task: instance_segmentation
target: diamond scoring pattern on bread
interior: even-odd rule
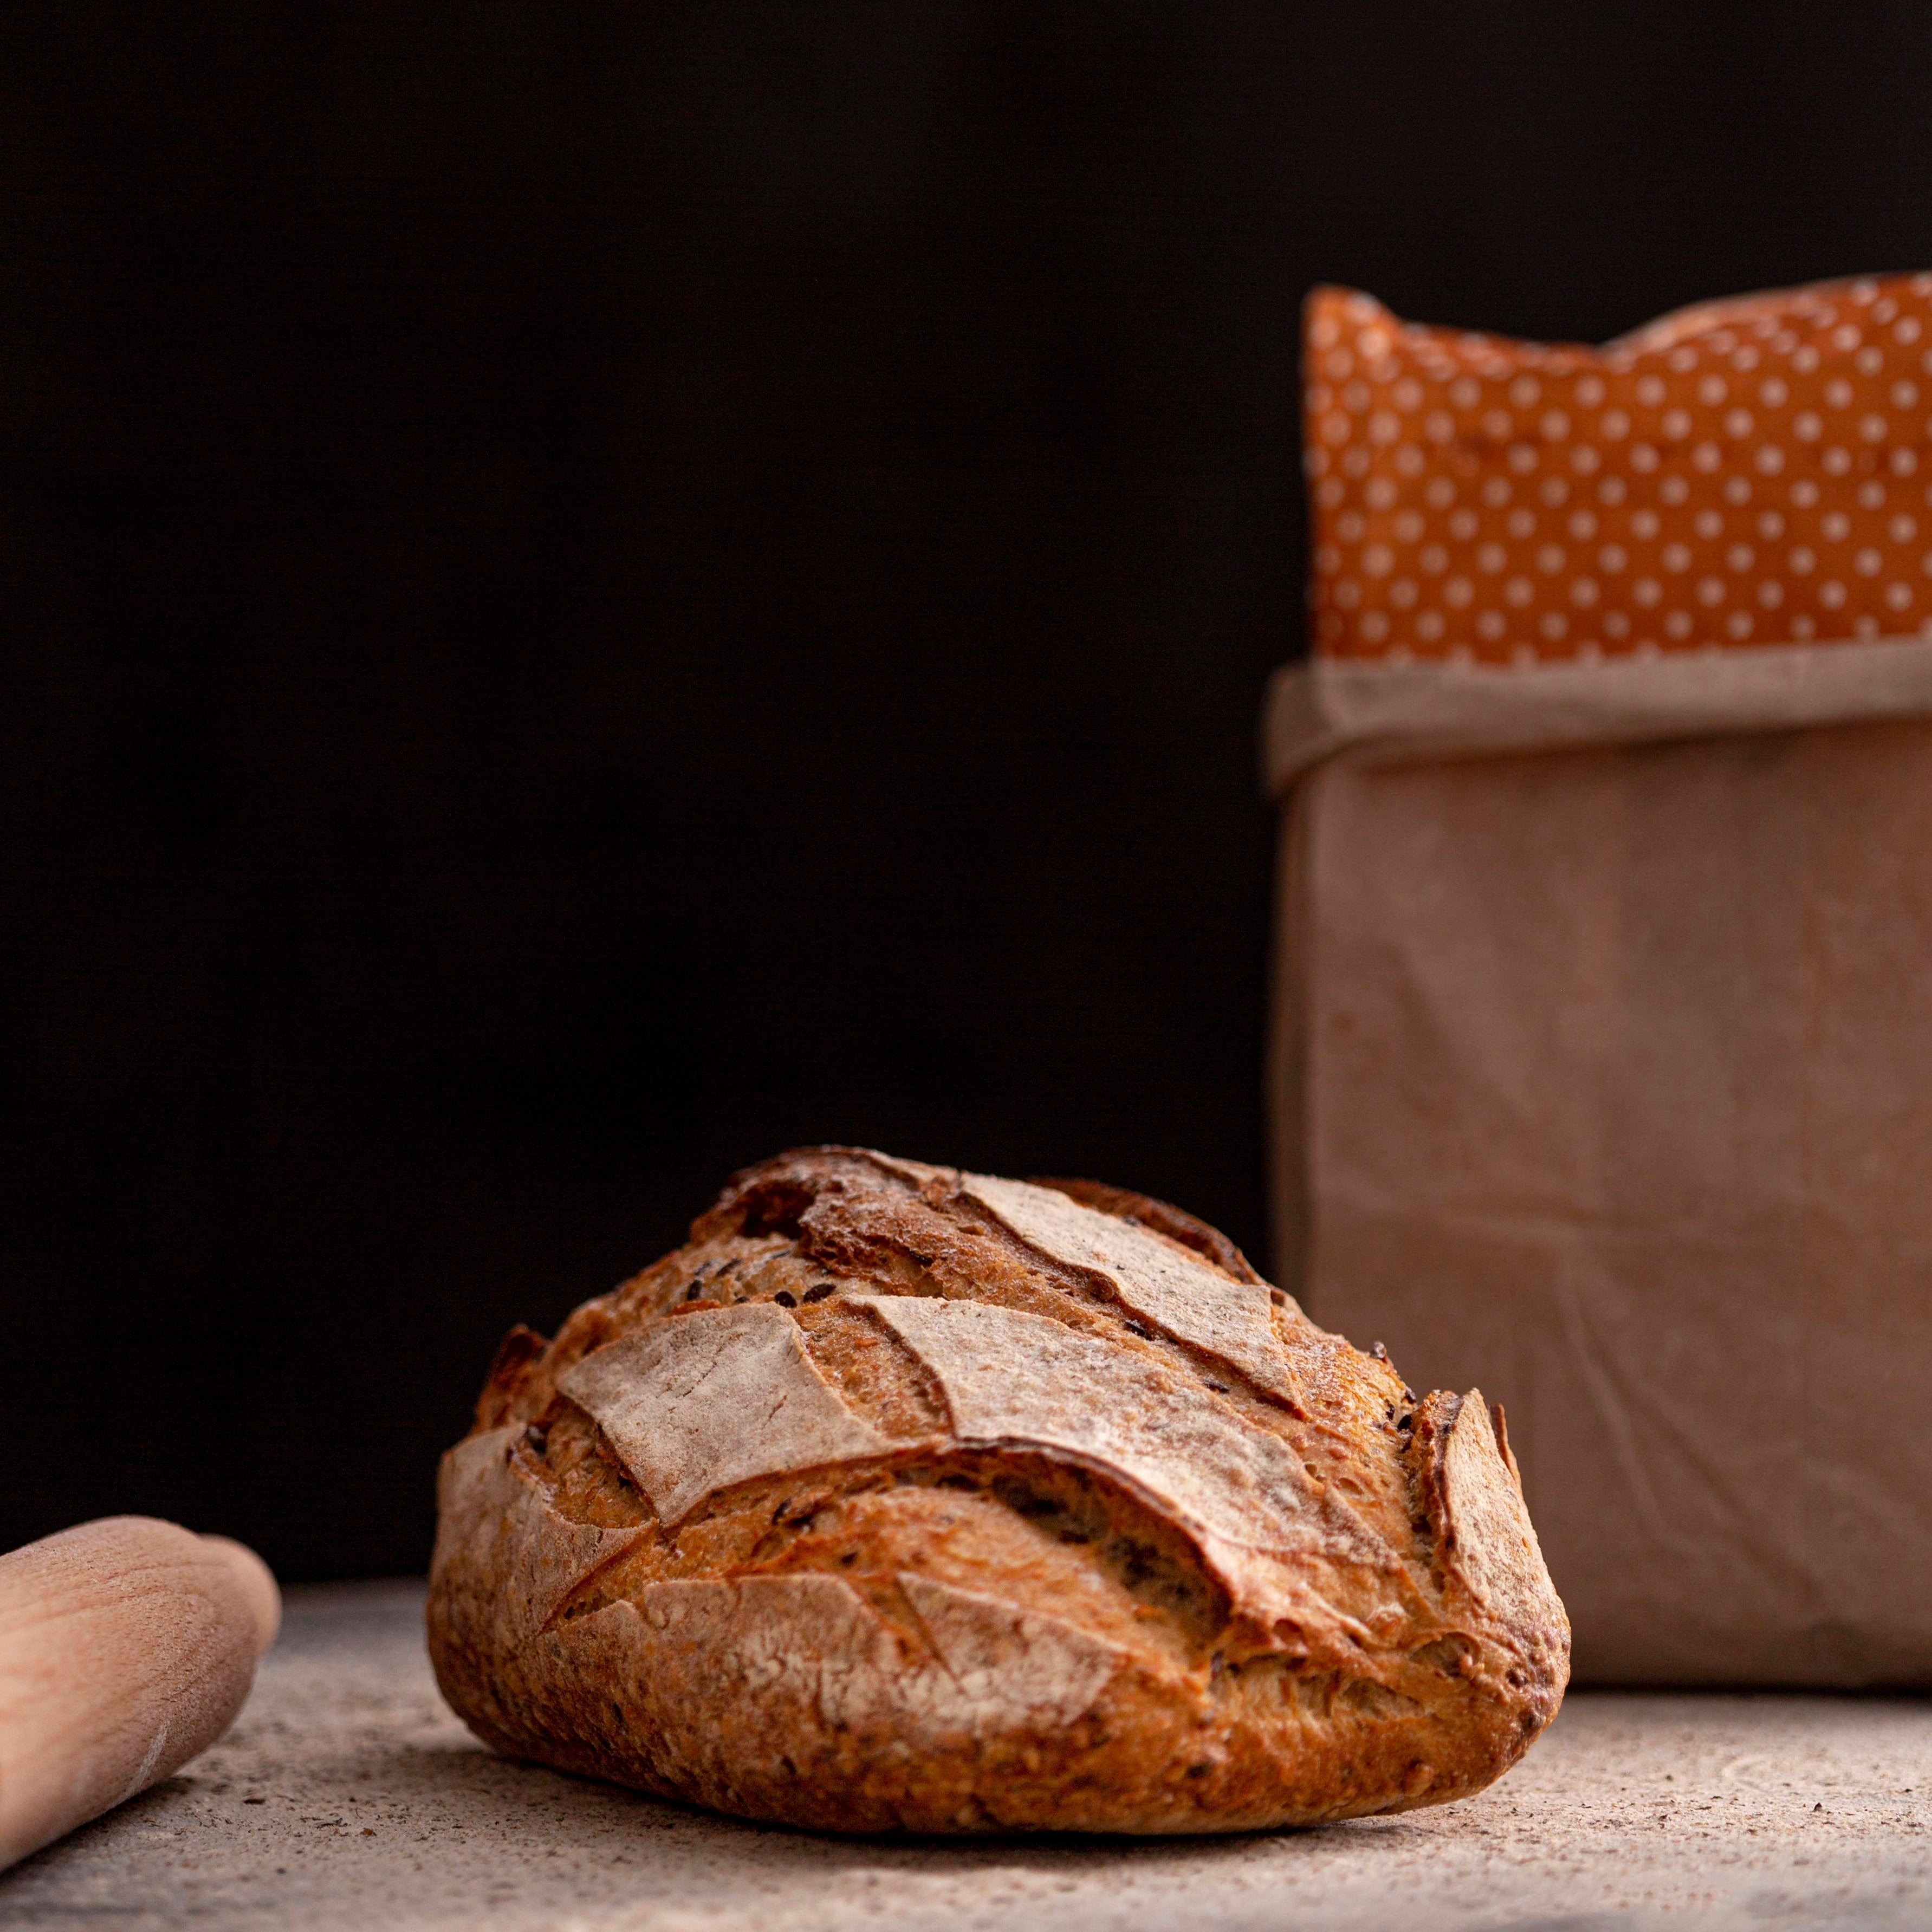
[[[1238,1414],[1154,1361],[1139,1360],[1096,1339],[1074,1334],[1041,1317],[975,1302],[873,1297],[870,1304],[940,1379],[962,1444],[987,1448],[1031,1447],[1077,1457],[1097,1475],[1126,1486],[1188,1533],[1238,1606],[1263,1624],[1311,1615],[1311,1586],[1336,1561],[1396,1577],[1400,1559],[1376,1540],[1340,1496],[1320,1490],[1287,1443],[1244,1424]],[[1373,1609],[1385,1612],[1394,1592],[1374,1592]]]
[[[988,1176],[962,1174],[962,1190],[968,1198],[984,1205],[1016,1235],[1057,1262],[1102,1273],[1126,1307],[1141,1318],[1226,1362],[1263,1388],[1292,1403],[1298,1393],[1274,1340],[1266,1284],[1232,1278],[1174,1242],[1112,1215],[1100,1213],[1050,1189]]]
[[[897,1580],[975,1729],[992,1730],[1013,1716],[1070,1725],[1090,1708],[1100,1688],[1124,1660],[1124,1652],[1058,1617],[1023,1610],[1000,1598],[902,1571]]]
[[[1539,1545],[1511,1466],[1505,1458],[1480,1390],[1465,1397],[1441,1399],[1454,1407],[1453,1418],[1442,1436],[1438,1472],[1445,1572],[1474,1600],[1492,1614],[1510,1617],[1532,1616],[1547,1577]]]
[[[674,1526],[713,1492],[760,1476],[876,1455],[887,1448],[884,1438],[853,1414],[813,1366],[795,1324],[782,1306],[757,1301],[724,1309],[698,1310],[674,1322],[633,1331],[576,1364],[559,1378],[558,1388],[595,1419],[664,1523]]]
[[[1228,1829],[1357,1815],[1461,1796],[1504,1771],[1553,1714],[1567,1674],[1568,1629],[1523,1510],[1517,1477],[1479,1396],[1414,1398],[1388,1364],[1315,1328],[1212,1231],[1157,1202],[1088,1184],[1021,1184],[840,1148],[784,1155],[736,1178],[684,1248],[574,1314],[553,1342],[513,1339],[478,1404],[478,1431],[448,1457],[430,1614],[432,1655],[447,1696],[479,1734],[501,1749],[752,1816],[846,1829]]]
[[[507,1634],[518,1642],[540,1630],[563,1602],[596,1570],[630,1547],[639,1532],[571,1521],[554,1509],[543,1485],[516,1460],[515,1446],[526,1432],[513,1426],[490,1430],[466,1438],[446,1456],[440,1474],[438,1547],[432,1568],[442,1568],[451,1554],[483,1555],[496,1599],[495,1612]]]

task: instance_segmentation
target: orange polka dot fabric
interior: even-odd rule
[[[1330,658],[1521,664],[1722,648],[1932,635],[1932,274],[1754,296],[1684,310],[1603,349],[1544,345],[1403,323],[1365,294],[1324,288],[1310,296],[1305,315],[1305,448],[1315,538],[1311,594],[1316,650]]]

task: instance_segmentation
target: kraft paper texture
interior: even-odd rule
[[[1574,1622],[1580,1682],[1838,1685],[1932,1684],[1932,1445],[1923,1394],[1932,1379],[1932,646],[1909,640],[1518,670],[1322,664],[1283,674],[1271,702],[1267,758],[1286,805],[1272,1073],[1278,1268],[1313,1318],[1365,1346],[1382,1340],[1413,1388],[1481,1388],[1505,1406],[1542,1546]]]

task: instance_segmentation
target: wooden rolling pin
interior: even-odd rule
[[[0,1868],[167,1777],[218,1738],[237,1715],[280,1622],[279,1594],[267,1566],[243,1545],[152,1519],[128,1516],[90,1522],[0,1556]]]

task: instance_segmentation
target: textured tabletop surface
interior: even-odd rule
[[[373,1584],[292,1594],[285,1630],[236,1730],[186,1772],[0,1879],[0,1925],[224,1928],[266,1925],[399,1932],[419,1927],[730,1932],[730,1928],[1530,1928],[1932,1926],[1932,1704],[1911,1700],[1576,1694],[1522,1766],[1490,1792],[1460,1805],[1306,1832],[1177,1841],[856,1841],[743,1826],[494,1757],[476,1744],[440,1703],[423,1655],[417,1588]]]

